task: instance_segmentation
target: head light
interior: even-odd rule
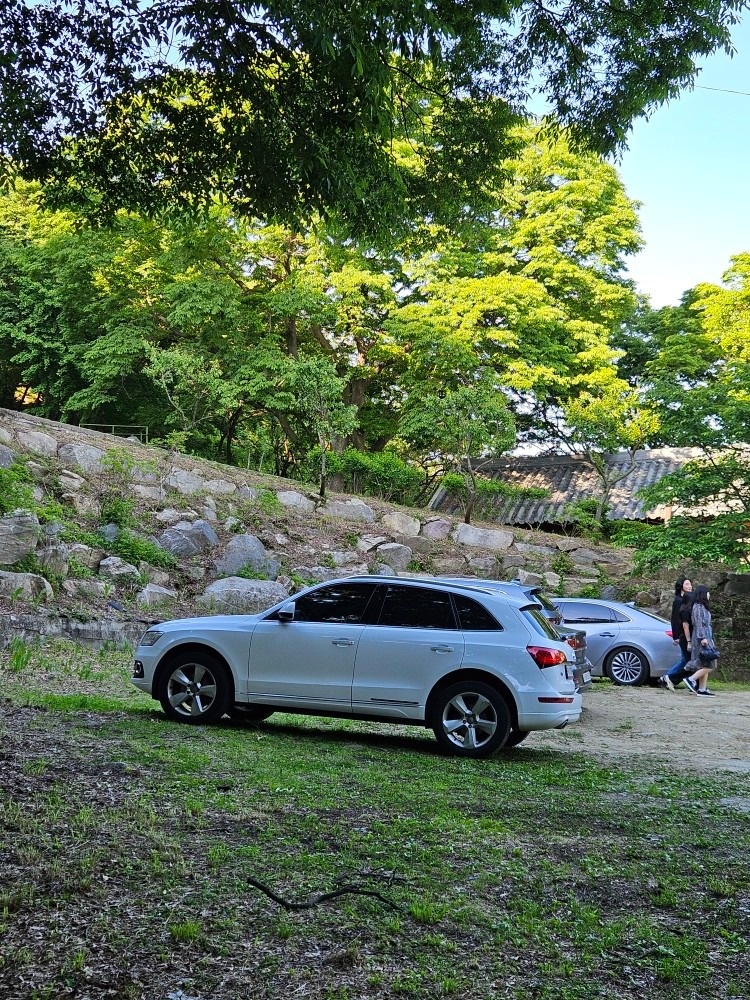
[[[149,629],[141,638],[139,645],[144,646],[153,646],[161,637],[164,633],[162,631]]]

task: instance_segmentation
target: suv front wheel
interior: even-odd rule
[[[430,722],[441,749],[452,755],[474,758],[485,758],[503,746],[511,730],[510,714],[500,691],[481,681],[466,680],[452,685],[436,694],[432,708]]]

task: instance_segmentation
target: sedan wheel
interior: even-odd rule
[[[615,684],[623,686],[638,686],[646,683],[650,676],[650,670],[649,663],[643,655],[635,650],[628,648],[624,648],[614,651],[606,660],[606,673]]]
[[[483,682],[469,680],[454,685],[442,691],[436,696],[431,715],[431,724],[437,740],[443,750],[453,755],[476,758],[487,757],[500,748],[507,740],[511,725],[509,712],[502,695],[494,688]]]
[[[226,712],[230,700],[231,684],[225,667],[214,657],[207,653],[180,657],[169,665],[161,683],[159,700],[167,716],[177,721],[193,724],[203,724],[218,720]]]

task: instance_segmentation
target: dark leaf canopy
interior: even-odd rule
[[[496,163],[497,141],[488,141],[488,121],[498,130],[528,108],[533,91],[541,91],[557,121],[576,139],[603,153],[621,147],[632,121],[692,82],[696,58],[730,44],[730,31],[746,0],[616,0],[606,3],[596,0],[398,0],[388,4],[375,0],[270,0],[263,5],[221,0],[0,0],[0,151],[6,168],[43,181],[91,214],[105,216],[122,207],[154,211],[205,206],[218,194],[244,213],[294,215],[336,208],[355,223],[388,225],[429,178],[452,202],[461,201],[462,172],[475,184]],[[457,172],[442,153],[458,144],[471,153],[471,164]],[[425,165],[406,164],[400,144],[421,150]],[[488,98],[507,110],[487,116]]]

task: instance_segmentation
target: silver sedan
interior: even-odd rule
[[[565,625],[585,630],[587,637],[587,652],[592,665],[592,676],[607,676],[617,685],[642,685],[666,672],[679,658],[679,649],[673,643],[670,622],[655,614],[622,602],[577,598],[557,598],[553,601],[561,611]]]

